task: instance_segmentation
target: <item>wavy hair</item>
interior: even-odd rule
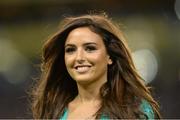
[[[125,41],[126,41],[118,25],[114,23],[104,14],[90,14],[76,17],[69,17],[64,19],[60,28],[51,38],[46,41],[43,47],[42,64],[42,73],[40,79],[34,87],[32,94],[32,105],[33,117],[36,119],[42,118],[46,119],[51,118],[55,118],[57,119],[64,114],[63,113],[69,102],[73,100],[77,96],[78,92],[77,86],[75,81],[71,77],[68,73],[65,65],[64,56],[64,47],[66,39],[69,33],[74,29],[81,27],[87,27],[95,33],[99,34],[102,38],[107,51],[113,61],[112,65],[108,66],[108,79],[106,83],[102,86],[100,90],[100,94],[102,99],[102,103],[100,109],[96,113],[96,119],[100,118],[100,116],[104,114],[108,116],[113,119],[126,118],[138,118],[142,115],[146,116],[140,109],[140,104],[143,99],[147,101],[152,107],[155,114],[157,118],[160,118],[160,114],[158,111],[159,107],[157,102],[152,97],[148,87],[144,83],[143,79],[139,76],[135,68],[131,55],[130,51]]]

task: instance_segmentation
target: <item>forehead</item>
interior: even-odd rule
[[[103,44],[103,42],[102,37],[98,34],[90,30],[90,28],[86,27],[79,27],[81,28],[77,28],[71,31],[67,37],[65,45],[66,44],[70,43],[73,44],[88,42],[94,42],[99,44]]]

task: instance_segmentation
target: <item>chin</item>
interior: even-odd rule
[[[80,82],[87,82],[91,80],[86,78],[84,79],[80,78],[82,79],[78,78],[80,79],[75,79],[75,81]]]
[[[92,81],[92,76],[91,78],[89,77],[77,77],[79,78],[75,78],[74,80],[79,83],[87,83]]]

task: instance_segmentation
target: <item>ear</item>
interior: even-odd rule
[[[110,57],[109,55],[108,60],[108,65],[111,65],[113,62]]]

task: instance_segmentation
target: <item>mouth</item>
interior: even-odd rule
[[[90,65],[78,65],[74,67],[77,72],[80,73],[84,73],[89,71],[91,67]]]

